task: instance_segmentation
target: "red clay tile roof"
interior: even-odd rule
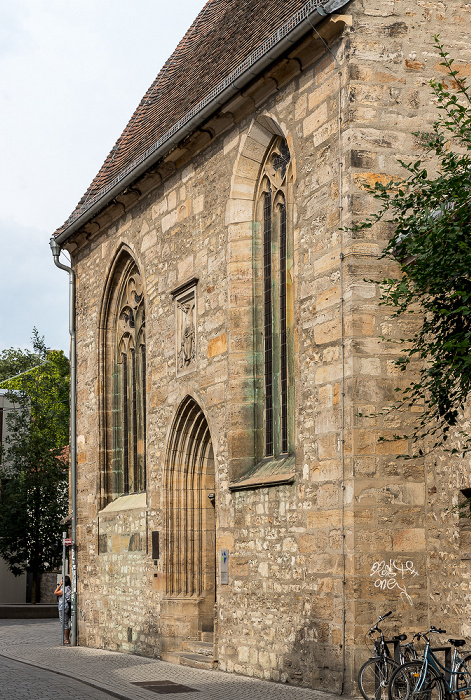
[[[209,0],[161,70],[142,100],[90,186],[65,224],[56,231],[56,235],[65,230],[119,178],[123,171],[131,169],[133,165],[149,148],[213,90],[222,81],[260,46],[269,37],[300,10],[308,5],[310,11],[323,2],[319,0],[263,0]]]

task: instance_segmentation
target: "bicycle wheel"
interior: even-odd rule
[[[468,654],[462,658],[456,670],[456,675],[454,674],[456,692],[459,693],[458,698],[461,700],[471,695],[471,654]]]
[[[397,664],[391,659],[383,657],[373,657],[364,663],[359,672],[358,677],[358,686],[362,695],[365,700],[387,700],[388,695],[387,692],[389,681],[393,673],[397,668]]]
[[[424,662],[419,660],[406,663],[396,669],[393,673],[390,680],[388,691],[389,700],[444,700],[445,694],[443,680],[440,675],[436,673],[434,669],[428,668],[424,679],[423,674],[423,670]]]
[[[416,660],[418,659],[418,655],[416,651],[415,646],[413,642],[409,642],[400,646],[399,655],[400,660],[401,658],[401,664]]]

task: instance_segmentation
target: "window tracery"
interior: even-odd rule
[[[262,283],[258,282],[259,317],[260,354],[263,359],[259,382],[260,393],[263,393],[263,420],[258,421],[262,425],[263,439],[259,438],[259,445],[263,442],[263,457],[276,457],[289,453],[293,446],[293,422],[292,417],[294,400],[292,374],[293,370],[292,327],[292,246],[289,228],[288,206],[292,176],[291,169],[291,157],[287,141],[283,138],[276,138],[269,149],[263,163],[258,192],[258,217],[261,222],[261,239],[258,244]]]
[[[103,455],[103,475],[101,483],[101,495],[103,505],[121,495],[144,491],[146,487],[146,350],[144,293],[140,273],[134,261],[127,251],[123,250],[116,258],[103,300],[102,313],[102,383],[103,389],[101,430]]]
[[[146,487],[145,441],[145,414],[146,410],[145,391],[145,319],[144,296],[140,276],[135,268],[126,275],[119,300],[116,345],[116,359],[119,379],[118,404],[115,411],[116,418],[120,424],[121,440],[120,451],[122,455],[120,479],[123,493],[143,491]]]

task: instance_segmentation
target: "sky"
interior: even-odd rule
[[[49,347],[69,351],[68,306],[68,275],[54,266],[48,239],[68,217],[94,177],[146,91],[207,0],[133,0],[0,0],[0,351],[12,347],[31,348],[32,329],[36,327]]]

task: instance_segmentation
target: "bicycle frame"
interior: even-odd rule
[[[372,640],[374,645],[374,655],[369,658],[361,668],[358,675],[358,686],[363,697],[368,700],[364,684],[364,672],[365,674],[365,681],[372,680],[371,672],[372,662],[374,665],[374,700],[380,700],[381,690],[387,688],[393,670],[398,667],[407,660],[411,660],[410,655],[417,659],[417,656],[413,642],[406,645],[401,644],[408,638],[405,634],[397,635],[390,639],[386,639],[381,628],[379,627],[379,623],[387,617],[391,615],[391,610],[379,619],[368,631],[367,635],[371,640],[374,634],[378,634],[379,638]],[[393,653],[392,655],[389,646],[393,645]],[[370,683],[370,691],[373,690]]]
[[[418,683],[414,689],[419,692],[422,691],[427,676],[427,672],[429,667],[438,673],[445,685],[445,690],[448,695],[459,692],[471,690],[471,672],[466,668],[464,672],[455,670],[462,661],[458,654],[456,647],[454,648],[451,666],[451,669],[442,664],[435,655],[430,647],[430,642],[426,637],[426,644],[424,652],[423,664]],[[468,684],[457,689],[457,685],[458,676],[463,676],[468,675],[466,682]]]

